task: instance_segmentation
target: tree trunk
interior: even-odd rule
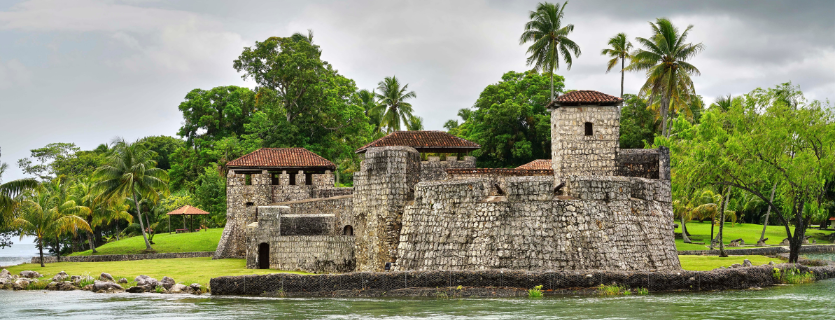
[[[553,76],[553,68],[551,68],[550,77],[550,95],[551,99],[549,100],[553,101],[555,99],[554,95]],[[550,104],[550,101],[549,102]]]
[[[624,88],[624,77],[625,71],[624,73],[625,65],[625,57],[621,57],[622,59],[622,68],[621,75],[622,73],[621,86],[621,92],[620,97],[623,98]],[[620,105],[619,108],[621,107]]]
[[[90,232],[89,234],[88,232],[88,237],[90,248],[93,254],[98,253],[96,249],[95,241],[94,241],[92,232]]]
[[[724,200],[721,209],[720,216],[719,235],[718,233],[720,251],[719,256],[722,257],[726,257],[728,256],[724,249],[723,233],[726,207],[731,194],[731,188],[730,185],[727,189],[727,194],[725,197],[725,202]]]
[[[769,204],[767,211],[764,222],[762,231],[761,236],[758,242],[762,242],[764,238],[764,235],[766,231],[766,226],[767,228],[770,213],[771,209],[771,207]],[[770,198],[770,202],[773,203],[774,196],[776,188],[776,181],[773,186]]]
[[[120,232],[118,218],[115,221],[116,235],[115,235],[118,242],[120,239]]]
[[[692,243],[691,239],[689,239],[686,229],[685,220],[683,215],[680,217],[682,229],[682,234],[683,242],[686,243]]]
[[[57,261],[60,262],[61,255],[60,250],[60,239],[58,235],[56,235],[56,253]]]
[[[147,224],[149,233],[150,233],[149,238],[149,242],[152,244],[154,244],[153,240],[154,234],[153,230],[151,229],[151,225],[149,221],[148,215],[145,215],[146,223]]]
[[[713,250],[714,248],[714,234],[715,218],[713,217],[710,218],[711,223],[711,227],[710,244],[710,250]]]
[[[44,263],[43,246],[43,240],[41,239],[39,239],[39,249],[40,261],[41,267],[45,267]]]
[[[141,206],[137,200],[136,194],[134,191],[133,198],[135,204],[136,204],[139,221],[141,230],[146,246],[146,251],[154,251],[151,247],[150,243],[146,234],[144,224],[142,220]]]
[[[795,205],[795,211],[796,223],[795,227],[794,236],[790,240],[790,246],[789,263],[797,263],[799,257],[799,253],[802,246],[802,244],[805,239],[805,225],[802,217],[802,213],[805,206],[805,201],[800,206],[800,211],[797,211],[797,205]]]

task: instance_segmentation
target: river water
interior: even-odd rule
[[[717,292],[651,294],[644,296],[603,297],[597,296],[566,296],[537,299],[519,298],[479,298],[457,299],[411,298],[365,298],[343,299],[305,298],[262,298],[145,294],[97,294],[84,291],[62,292],[28,291],[0,291],[0,318],[5,319],[135,319],[140,318],[169,319],[358,319],[379,318],[414,319],[623,319],[835,319],[835,278],[811,284],[779,286],[758,290],[741,290]]]
[[[0,266],[10,266],[30,262],[32,257],[39,255],[36,244],[34,243],[35,237],[24,237],[22,240],[18,238],[14,238],[11,240],[15,243],[10,247],[0,249]]]

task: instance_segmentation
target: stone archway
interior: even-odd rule
[[[353,236],[353,230],[352,226],[348,225],[346,225],[343,229],[343,235]]]

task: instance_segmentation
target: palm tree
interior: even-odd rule
[[[99,200],[101,200],[95,192],[95,183],[90,176],[78,180],[73,187],[73,194],[76,202],[89,208],[91,212],[86,217],[86,221],[91,228],[91,232],[87,234],[90,248],[93,253],[97,253],[95,242],[95,236],[92,229],[99,225],[101,220],[101,213],[104,209]]]
[[[423,122],[423,118],[421,117],[416,116],[412,116],[409,121],[407,125],[407,129],[410,131],[415,131],[424,130]]]
[[[32,235],[37,238],[42,268],[44,266],[43,246],[48,237],[58,238],[63,234],[71,231],[74,235],[78,229],[91,231],[89,224],[78,214],[88,214],[89,208],[77,205],[74,200],[67,200],[67,196],[62,187],[60,181],[53,181],[38,188],[32,197],[23,201],[20,210],[20,216],[14,220],[13,225],[21,230],[21,238],[25,235]],[[56,248],[58,253],[60,254],[60,248]]]
[[[626,33],[619,33],[611,38],[608,43],[611,47],[602,50],[601,54],[613,58],[607,62],[607,73],[613,68],[614,68],[620,59],[621,64],[621,92],[620,97],[623,98],[624,88],[625,61],[627,58],[631,59],[632,57],[630,51],[632,48],[632,43],[627,38]]]
[[[398,131],[401,129],[401,123],[408,124],[412,116],[413,109],[411,104],[404,101],[416,97],[415,91],[408,91],[408,83],[401,86],[396,76],[386,78],[378,83],[376,95],[378,99],[379,104],[374,108],[373,112],[380,114],[381,126],[387,127],[387,132]]]
[[[20,203],[17,197],[22,192],[36,188],[38,184],[37,180],[33,179],[19,179],[3,183],[2,176],[7,168],[7,164],[0,162],[0,226],[4,226],[12,220],[12,215],[18,207]]]
[[[651,99],[660,98],[661,103],[662,135],[669,137],[668,124],[667,120],[670,103],[676,94],[681,99],[688,101],[695,91],[690,75],[700,75],[700,71],[687,61],[703,50],[705,46],[701,43],[696,44],[686,43],[689,32],[694,26],[690,25],[681,33],[667,18],[659,18],[655,23],[649,22],[655,34],[649,39],[639,37],[635,39],[645,48],[638,49],[633,55],[632,62],[625,70],[637,70],[646,71],[647,80],[640,90],[639,95],[647,96]]]
[[[363,107],[365,114],[369,119],[369,123],[374,127],[374,133],[380,132],[381,126],[381,116],[379,112],[375,112],[378,108],[375,92],[364,89],[357,92],[355,96],[355,103]]]
[[[168,174],[163,170],[155,167],[156,163],[153,159],[151,151],[147,150],[137,143],[128,143],[120,139],[115,141],[112,153],[109,157],[109,162],[95,171],[94,176],[99,181],[96,186],[105,199],[131,198],[137,204],[140,197],[154,200],[158,199],[160,193],[167,191]],[[153,252],[148,239],[142,217],[141,206],[137,206],[137,213],[147,252]]]
[[[573,64],[572,53],[578,58],[581,53],[580,47],[574,42],[568,38],[568,34],[572,32],[574,28],[573,24],[569,24],[563,27],[562,22],[566,2],[561,6],[546,2],[538,4],[536,11],[531,11],[529,16],[531,20],[525,24],[525,30],[520,38],[520,45],[533,42],[526,52],[531,55],[527,58],[527,65],[533,65],[535,71],[546,70],[550,73],[551,87],[551,100],[555,99],[553,81],[554,68],[559,69],[559,60],[561,55],[569,70]]]

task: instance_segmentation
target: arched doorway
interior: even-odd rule
[[[343,230],[343,235],[353,236],[353,231],[352,226],[348,225],[346,225]]]
[[[260,243],[258,249],[258,263],[259,269],[269,269],[270,265],[269,258],[269,244],[265,243]]]

